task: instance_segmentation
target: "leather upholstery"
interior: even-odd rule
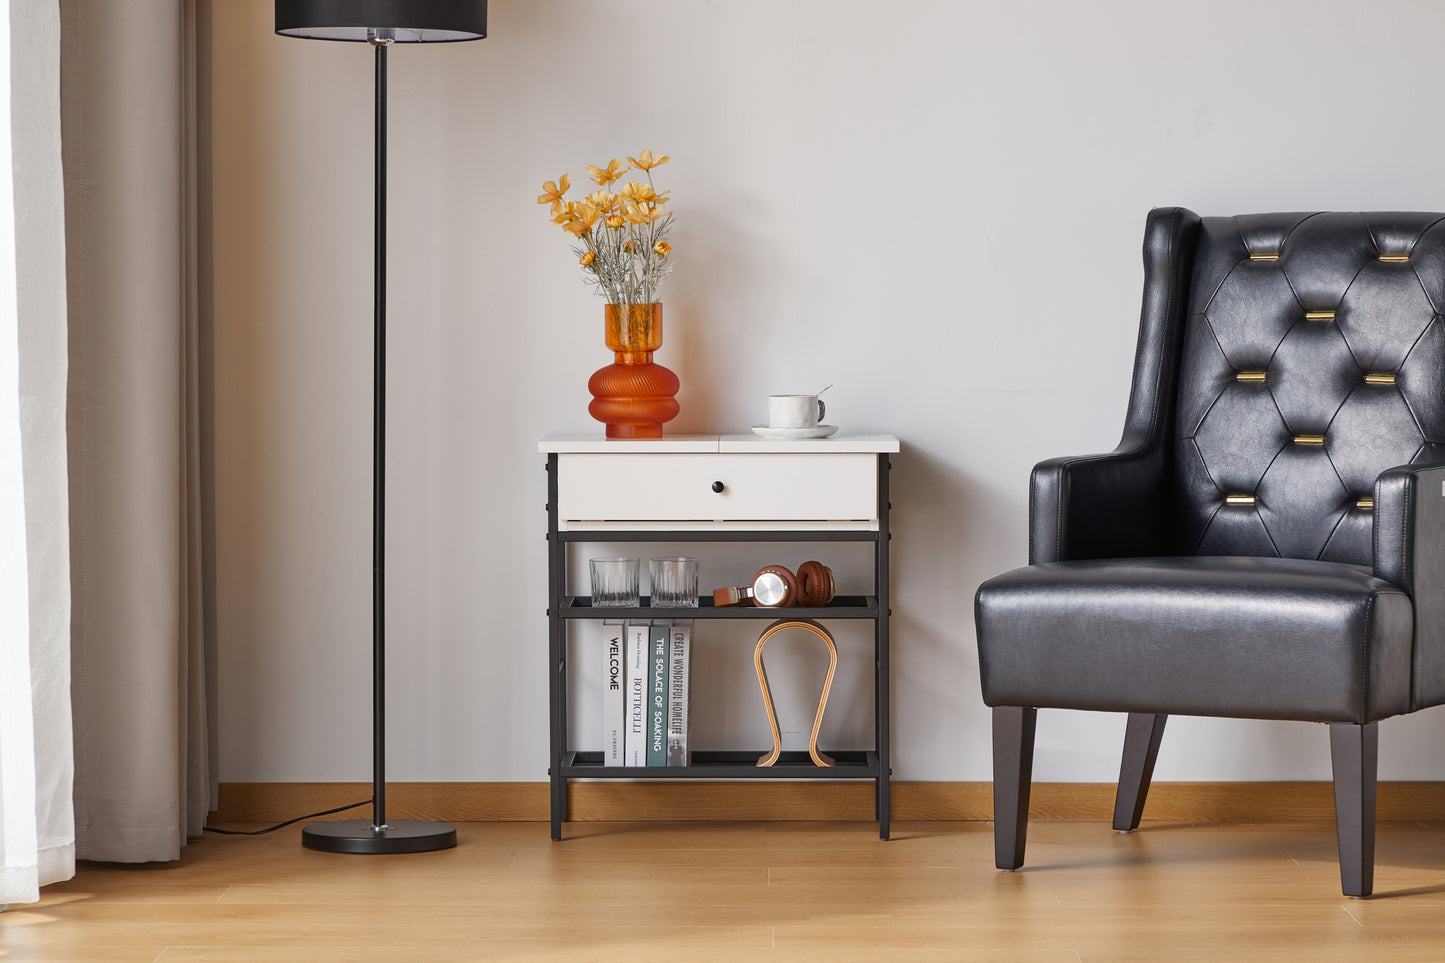
[[[1414,600],[1416,624],[1410,711],[1445,703],[1445,467],[1400,466],[1383,472],[1375,485],[1374,574],[1404,589]]]
[[[1363,723],[1445,701],[1445,385],[1445,281],[1445,214],[1279,214],[1203,218],[1176,208],[1150,212],[1144,239],[1145,289],[1133,383],[1123,439],[1113,454],[1042,461],[1031,481],[1030,566],[989,581],[980,588],[976,612],[984,699],[990,705],[1048,706]]]
[[[1173,422],[1180,341],[1200,221],[1199,216],[1180,208],[1152,210],[1146,222],[1144,245],[1145,287],[1133,381],[1123,438],[1113,454],[1047,460],[1034,468],[1031,487],[1029,561],[1033,562],[1165,554],[1169,548],[1167,511],[1168,427]],[[1111,510],[1122,504],[1130,506],[1127,512]]]
[[[1292,559],[1240,557],[1174,557],[1046,563],[1018,569],[984,583],[975,601],[979,626],[1006,626],[1010,639],[1027,639],[1025,644],[980,646],[981,674],[988,704],[1364,723],[1407,711],[1411,664],[1412,606],[1405,592],[1358,566]]]
[[[1435,306],[1445,306],[1445,222],[1439,214],[1323,213],[1203,219],[1182,356],[1175,464],[1179,551],[1207,555],[1274,555],[1372,564],[1372,516],[1356,504],[1371,495],[1376,477],[1390,466],[1443,460],[1445,444],[1445,324]],[[1225,505],[1229,494],[1255,494],[1255,505]],[[1264,372],[1262,382],[1239,382],[1238,372]],[[1369,374],[1392,376],[1395,383],[1366,383]],[[1324,438],[1322,444],[1297,442],[1311,436]],[[1382,261],[1381,256],[1407,257],[1406,261]]]

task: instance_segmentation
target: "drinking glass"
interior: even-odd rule
[[[639,559],[635,557],[605,557],[589,559],[592,594],[592,606],[597,607],[639,607]]]
[[[681,607],[697,607],[698,601],[699,558],[685,556],[651,557],[650,562],[651,606],[664,608]]]

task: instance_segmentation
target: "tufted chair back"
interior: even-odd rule
[[[1445,459],[1445,215],[1412,213],[1315,213],[1202,218],[1191,275],[1179,373],[1173,452],[1178,550],[1187,554],[1276,556],[1371,564],[1373,485],[1380,472],[1394,466]]]

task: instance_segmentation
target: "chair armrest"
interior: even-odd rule
[[[1374,489],[1373,562],[1374,574],[1415,595],[1415,587],[1421,576],[1445,575],[1445,476],[1445,464],[1430,465],[1405,465],[1387,469],[1378,476]]]
[[[1411,711],[1445,702],[1445,464],[1398,466],[1379,474],[1374,489],[1373,570],[1379,577],[1405,590],[1413,600],[1415,619]]]
[[[1038,464],[1031,475],[1029,563],[1092,558],[1136,557],[1166,554],[1164,514],[1164,456],[1156,445],[1123,446],[1109,454],[1051,459]]]
[[[1030,504],[1030,563],[1090,558],[1133,557],[1168,554],[1165,515],[1168,433],[1174,421],[1174,399],[1177,392],[1180,349],[1191,277],[1202,222],[1197,215],[1180,207],[1151,210],[1146,224],[1143,252],[1145,284],[1131,390],[1122,441],[1112,454],[1048,460],[1036,466],[1032,476]]]

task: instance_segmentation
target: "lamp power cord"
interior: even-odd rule
[[[264,829],[249,831],[234,830],[215,828],[208,826],[203,827],[204,832],[226,835],[253,836],[265,835],[302,821],[340,813],[363,806],[370,805],[375,799],[369,799],[357,803],[293,818]]]

